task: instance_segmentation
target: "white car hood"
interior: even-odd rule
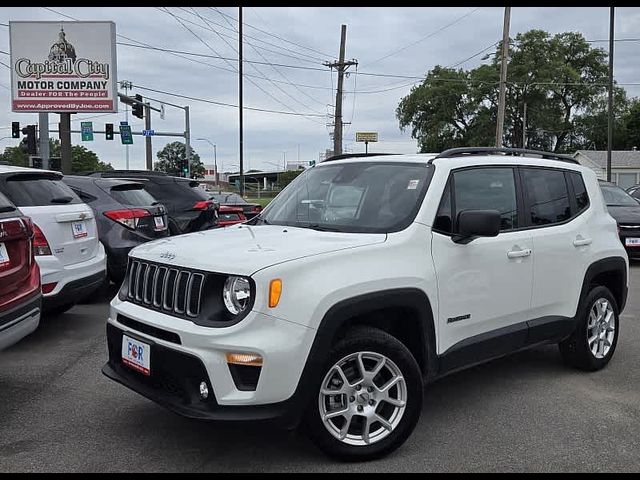
[[[384,242],[387,234],[322,232],[310,229],[285,226],[266,225],[254,226],[240,225],[170,237],[146,243],[135,248],[129,253],[133,257],[159,263],[214,272],[243,275],[250,275],[264,268],[275,264],[310,256]]]

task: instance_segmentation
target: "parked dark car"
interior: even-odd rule
[[[630,259],[640,259],[640,202],[621,188],[612,183],[603,181],[599,181],[603,196],[609,212],[618,224],[619,235]]]
[[[175,235],[204,230],[216,227],[218,215],[216,203],[210,199],[210,195],[199,186],[199,182],[185,178],[170,176],[161,172],[147,171],[116,170],[107,172],[94,172],[87,175],[94,177],[133,179],[143,184],[145,189],[158,201],[166,207],[169,219],[168,224],[170,235]]]
[[[232,207],[223,205],[219,207],[219,218],[218,222],[220,227],[228,226],[244,222],[247,220],[245,216],[241,207]]]
[[[262,210],[262,206],[258,204],[248,203],[243,197],[236,193],[230,192],[214,192],[209,194],[212,199],[222,206],[241,207],[246,218],[250,219],[259,214]]]
[[[41,283],[39,267],[35,259],[33,246],[34,232],[31,220],[23,215],[4,195],[0,193],[0,350],[7,348],[35,330],[38,326],[40,319],[42,304]]]
[[[96,219],[99,238],[104,245],[107,256],[107,273],[111,281],[119,284],[123,280],[127,265],[128,253],[134,247],[151,240],[169,236],[168,223],[166,208],[144,189],[144,185],[138,181],[117,179],[106,179],[83,176],[66,176],[62,179],[81,199],[93,209]]]

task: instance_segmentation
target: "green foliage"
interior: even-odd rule
[[[278,185],[280,186],[281,190],[294,180],[303,170],[297,170],[293,171],[288,171],[278,174]]]
[[[176,141],[168,144],[157,154],[158,161],[154,163],[154,170],[164,172],[171,175],[178,176],[183,176],[183,167],[186,163],[186,147],[185,143]],[[191,178],[203,178],[205,173],[205,168],[198,154],[191,147]]]
[[[77,173],[87,171],[98,171],[113,170],[113,168],[109,163],[105,163],[100,160],[96,153],[81,145],[72,145],[71,151],[72,155],[72,172]],[[16,147],[7,147],[0,158],[4,161],[8,161],[11,165],[29,167],[29,156],[26,149],[22,143]],[[60,157],[61,143],[59,139],[50,139],[50,157]]]
[[[72,145],[71,149],[72,157],[72,173],[77,173],[89,171],[106,171],[113,170],[111,164],[100,161],[100,160],[96,153],[81,145]],[[57,139],[50,139],[50,157],[60,157],[61,153],[61,142]]]
[[[570,152],[582,148],[602,148],[603,137],[606,145],[606,113],[608,62],[605,51],[591,46],[580,33],[569,32],[552,35],[539,29],[517,34],[510,44],[503,145],[508,146],[541,149],[559,152]],[[410,128],[413,137],[417,139],[422,152],[436,152],[459,146],[493,146],[495,139],[501,54],[502,45],[498,45],[491,61],[472,70],[458,70],[437,66],[427,74],[425,80],[400,101],[396,113],[401,130]],[[623,89],[616,88],[616,144],[621,148],[632,143],[628,136],[635,132],[634,142],[640,141],[640,106],[634,103],[633,114]],[[523,112],[525,102],[527,106],[526,145],[523,145]]]

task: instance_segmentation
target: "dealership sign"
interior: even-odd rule
[[[10,32],[12,104],[13,112],[117,112],[115,22],[9,22]]]

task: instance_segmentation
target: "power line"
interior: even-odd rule
[[[471,11],[459,17],[455,20],[434,31],[423,37],[409,44],[391,52],[373,61],[368,64],[369,65],[376,63],[390,57],[415,45],[427,39],[432,37],[441,32],[460,22],[482,8],[481,7],[477,7]]]
[[[294,45],[299,47],[319,54],[326,58],[331,58],[332,56],[315,49],[292,41],[274,34],[249,24],[243,21],[243,25],[253,29],[267,35],[280,40]],[[237,22],[237,19],[230,15],[223,13],[223,15],[231,18]],[[265,23],[256,10],[252,8],[255,14]],[[212,8],[211,6],[207,8]]]
[[[135,88],[154,92],[174,97],[187,99],[200,102],[205,103],[228,107],[239,108],[238,105],[206,99],[173,93],[141,86],[136,84]],[[324,117],[324,115],[300,113],[296,112],[291,112],[245,106],[244,109],[247,110],[269,113],[288,115],[307,117]]]
[[[193,35],[210,50],[219,56],[219,53],[197,34],[187,26],[185,25],[183,21],[166,7],[163,7],[165,12],[174,18],[176,21]],[[248,79],[251,83],[259,89],[265,94],[281,105],[288,109],[292,112],[297,113],[294,109],[274,96],[269,92],[264,89],[254,81],[252,79]],[[238,71],[234,65],[227,61],[230,66]],[[257,71],[261,73],[258,69]],[[265,75],[265,79],[267,78]]]
[[[486,47],[477,53],[467,58],[452,65],[445,67],[448,68],[454,68],[460,65],[465,63],[470,60],[480,55],[486,51],[494,47],[500,43],[500,40],[499,40]]]
[[[308,94],[299,88],[293,83],[276,67],[263,56],[260,52],[254,45],[249,42],[245,42],[271,67],[277,73],[288,83],[301,93],[313,101],[319,104],[324,106],[324,104]],[[292,98],[309,110],[314,110],[314,109],[292,96]],[[217,7],[213,7],[222,17],[226,21],[230,24],[226,17],[219,11]]]

